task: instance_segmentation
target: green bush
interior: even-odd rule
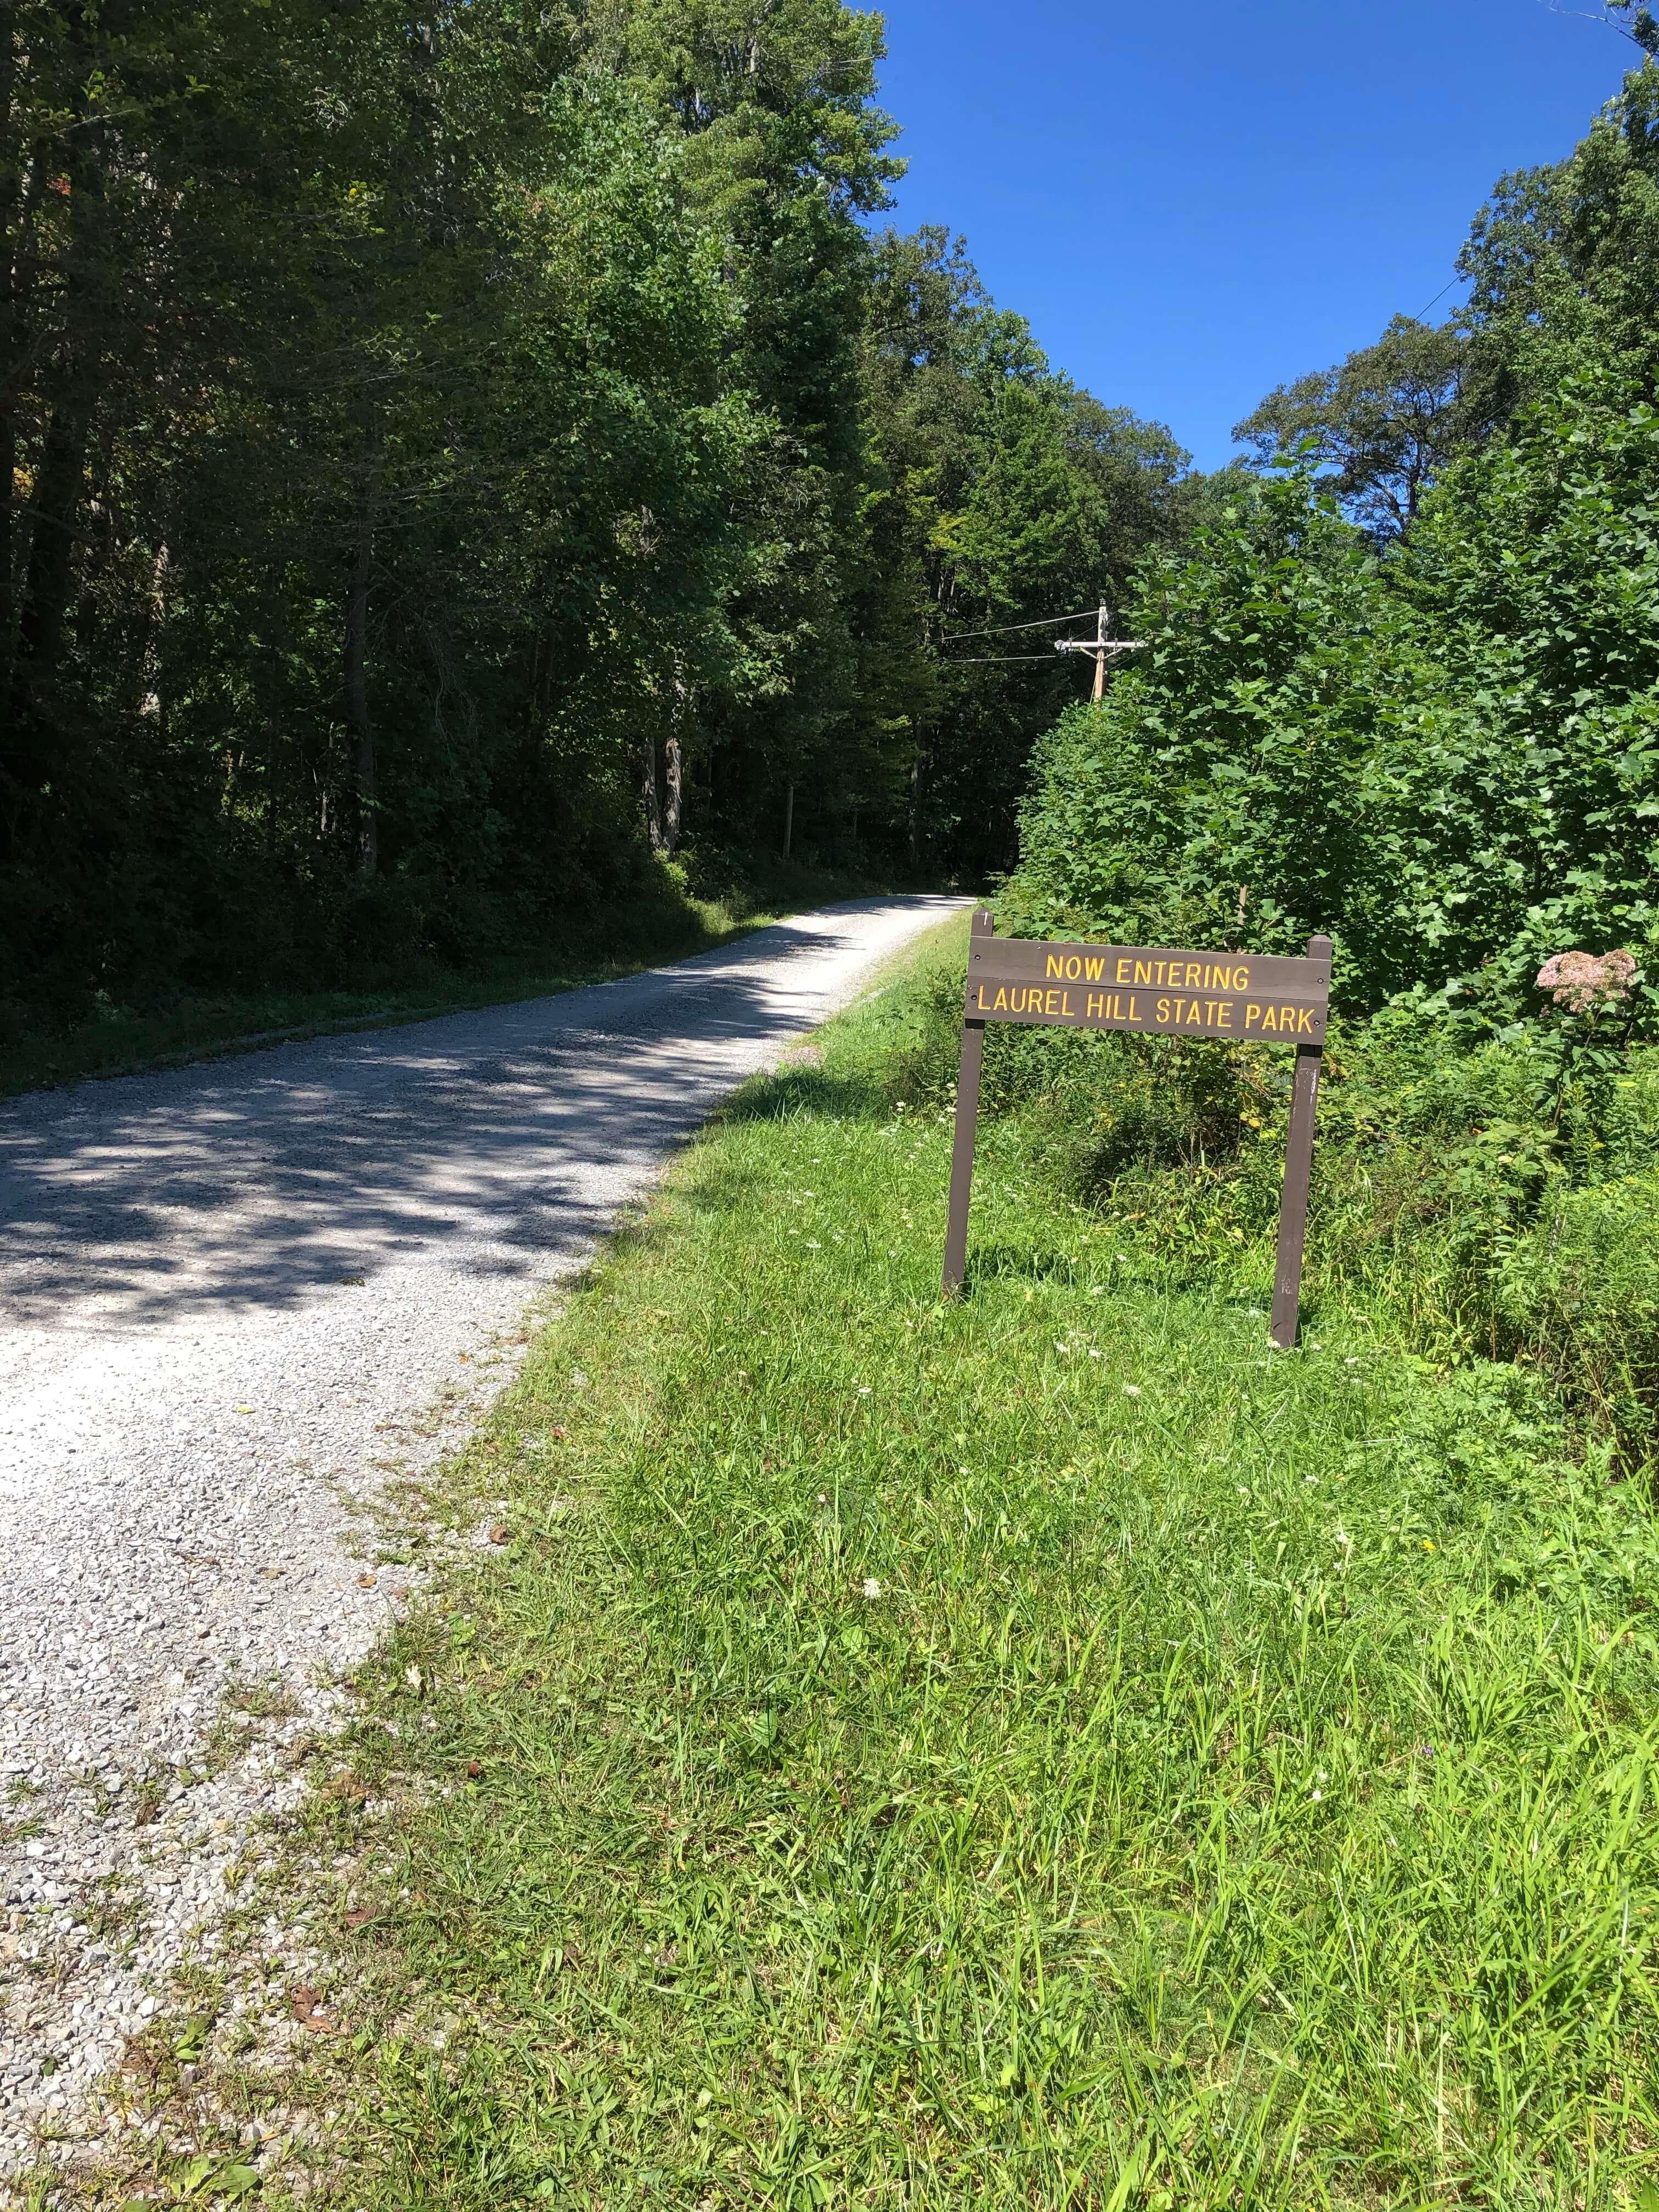
[[[1549,1376],[1588,1425],[1614,1437],[1627,1467],[1651,1461],[1659,1408],[1659,1248],[1654,1235],[1659,1212],[1659,1173],[1650,1171],[1574,1188],[1554,1188],[1533,1225],[1504,1252],[1492,1279],[1494,1311],[1517,1352]]]
[[[1297,951],[1316,930],[1334,936],[1336,996],[1351,1011],[1373,1010],[1402,994],[1444,1003],[1488,1031],[1540,1013],[1534,976],[1545,957],[1570,948],[1650,950],[1659,944],[1653,788],[1659,755],[1659,524],[1652,497],[1659,412],[1612,378],[1578,374],[1530,413],[1515,438],[1457,461],[1433,491],[1404,545],[1380,556],[1301,470],[1242,491],[1184,562],[1167,558],[1147,569],[1131,622],[1147,648],[1116,680],[1105,704],[1069,712],[1039,749],[1006,918],[1019,933]],[[1659,993],[1641,979],[1628,1013],[1638,1033],[1659,1013]]]
[[[1511,1358],[1540,1371],[1587,1434],[1611,1439],[1626,1466],[1645,1465],[1656,1453],[1659,1411],[1659,1046],[1612,1054],[1565,1020],[1477,1041],[1451,1017],[1400,1005],[1367,1021],[1333,1024],[1322,1097],[1306,1280],[1308,1310],[1351,1292],[1393,1320],[1401,1346],[1443,1360]],[[1096,1216],[1110,1238],[1168,1283],[1198,1282],[1230,1269],[1260,1285],[1276,1227],[1289,1111],[1290,1056],[1266,1047],[996,1025],[987,1030],[981,1107],[988,1158],[1006,1143],[1040,1158],[1056,1192]],[[908,1033],[890,1087],[909,1107],[939,1112],[951,1103],[958,1065],[962,973],[959,952],[924,968],[898,994],[890,1018]]]

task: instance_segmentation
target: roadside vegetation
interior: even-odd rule
[[[303,1036],[383,1026],[445,1012],[547,995],[716,948],[807,904],[865,894],[873,888],[866,879],[796,865],[760,870],[752,882],[728,884],[719,896],[693,896],[670,868],[636,898],[563,926],[551,942],[453,967],[428,956],[364,963],[349,989],[213,993],[184,989],[140,997],[136,1004],[104,997],[89,1012],[67,1024],[7,1024],[0,1006],[0,1096],[84,1078],[142,1072]]]
[[[744,1092],[574,1299],[428,1507],[503,1540],[447,1581],[364,1675],[347,1790],[319,1795],[315,1843],[356,1853],[341,1976],[350,2056],[317,2058],[316,2096],[348,2101],[333,2137],[340,2202],[378,2205],[878,2205],[1649,2207],[1659,2117],[1654,2069],[1659,1540],[1626,1430],[1533,1355],[1490,1357],[1449,1139],[1460,1109],[1372,1060],[1330,1087],[1303,1348],[1269,1348],[1267,1163],[1282,1145],[1282,1067],[1099,1039],[1039,1083],[1031,1038],[994,1031],[968,1295],[939,1299],[956,930],[797,1063]],[[1381,1199],[1396,1146],[1445,1170],[1410,1222]],[[1093,1143],[1057,1141],[1093,1101]]]

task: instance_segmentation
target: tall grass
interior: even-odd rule
[[[317,1800],[318,1828],[368,1851],[349,2057],[335,2057],[340,2202],[371,2206],[1419,2207],[1651,2207],[1655,2200],[1659,1547],[1643,1496],[1579,1447],[1537,1375],[1474,1357],[1453,1368],[1405,1349],[1399,1308],[1353,1269],[1318,1283],[1303,1350],[1267,1345],[1269,1228],[1241,1212],[1199,1267],[1171,1267],[1169,1224],[1150,1206],[1101,1213],[1062,1192],[1039,1116],[994,1121],[982,1145],[968,1296],[944,1305],[936,1281],[949,1133],[940,1112],[907,1103],[936,1031],[925,972],[831,1028],[822,1062],[750,1088],[569,1306],[441,1500],[458,1524],[499,1512],[505,1551],[462,1572],[368,1671],[351,1758],[359,1785],[396,1807],[363,1837],[356,1788]]]

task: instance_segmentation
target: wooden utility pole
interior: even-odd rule
[[[1113,640],[1109,637],[1109,611],[1103,601],[1098,607],[1096,638],[1092,639],[1066,639],[1055,641],[1054,650],[1062,653],[1082,653],[1091,654],[1096,662],[1091,699],[1097,704],[1103,697],[1105,673],[1109,653],[1137,648],[1143,641],[1133,640]]]

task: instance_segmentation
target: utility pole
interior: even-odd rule
[[[1074,652],[1091,654],[1096,662],[1091,698],[1097,704],[1103,699],[1104,678],[1108,653],[1137,648],[1143,641],[1132,640],[1112,640],[1107,635],[1109,623],[1109,611],[1103,601],[1097,611],[1097,635],[1094,640],[1056,640],[1054,647],[1059,653]]]

